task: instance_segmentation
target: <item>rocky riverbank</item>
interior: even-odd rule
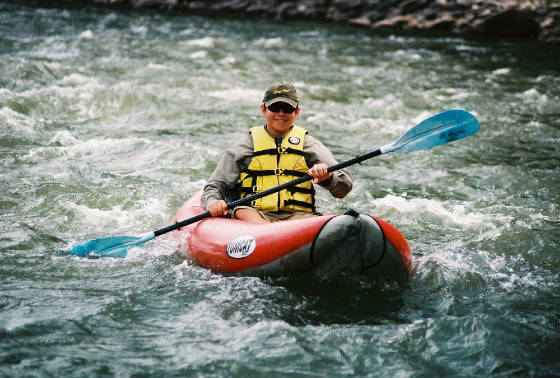
[[[169,9],[184,9],[192,12],[209,14],[226,13],[241,13],[251,16],[261,16],[278,19],[295,19],[354,24],[365,27],[393,32],[428,32],[464,34],[510,38],[526,38],[535,39],[550,43],[560,44],[560,0],[507,0],[503,1],[487,0],[294,0],[290,1],[272,0],[207,0],[203,1],[175,0],[92,0],[98,3],[125,4],[140,8],[153,7]]]

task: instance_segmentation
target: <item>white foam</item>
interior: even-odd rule
[[[424,112],[419,113],[413,120],[414,123],[417,124],[428,118],[433,115],[433,114],[427,111],[422,111]]]
[[[8,89],[6,88],[0,88],[0,101],[3,101],[13,97],[14,95],[14,93]]]
[[[261,38],[254,41],[255,45],[267,48],[280,47],[282,47],[283,43],[283,41],[281,37],[278,37],[274,38]]]
[[[306,117],[306,122],[318,124],[326,124],[332,119],[331,116],[324,112],[318,112],[313,115],[310,115]]]
[[[527,123],[527,126],[531,128],[537,128],[537,129],[542,127],[542,123],[541,123],[538,121],[537,121],[534,120]]]
[[[233,64],[237,62],[237,60],[233,55],[232,57],[231,55],[226,57],[221,60],[220,59],[220,63],[225,65],[229,65]]]
[[[527,102],[534,102],[542,104],[546,103],[548,99],[546,95],[539,93],[537,89],[536,88],[532,88],[525,91],[521,94],[518,96],[523,99]]]
[[[547,95],[540,92],[535,88],[531,88],[523,92],[516,94],[516,97],[520,99],[524,103],[529,106],[534,106],[536,111],[552,114],[560,112],[560,102],[549,99]]]
[[[489,48],[485,47],[478,47],[461,44],[457,44],[454,48],[458,51],[478,52],[484,52],[489,51]]]
[[[138,201],[133,209],[125,209],[120,205],[116,205],[108,209],[101,209],[89,207],[85,205],[77,204],[65,201],[64,206],[75,213],[82,223],[90,225],[87,229],[92,229],[103,230],[112,229],[116,232],[124,230],[134,230],[128,233],[136,234],[151,229],[145,224],[147,219],[153,218],[157,214],[164,216],[167,214],[168,201],[160,198],[151,198],[146,200]]]
[[[36,123],[33,118],[20,113],[6,106],[5,106],[0,109],[0,121],[1,119],[4,127],[9,126],[18,128],[23,127],[23,131],[29,132],[33,132],[33,127]]]
[[[548,287],[552,289],[556,288],[559,275],[557,274],[551,277],[544,277],[538,273],[538,267],[536,273],[526,271],[523,275],[519,275],[514,265],[526,266],[530,264],[522,255],[512,256],[500,256],[484,251],[478,251],[476,258],[480,257],[484,263],[484,268],[491,268],[490,277],[500,283],[501,288],[508,292],[517,293],[527,290],[531,291]]]
[[[80,141],[62,132],[58,132],[50,142],[54,144],[64,144],[60,146],[51,147],[53,146],[35,148],[30,150],[27,155],[23,156],[22,160],[32,163],[37,163],[42,161],[47,157],[52,158],[54,157],[65,156],[69,158],[82,158],[85,156],[95,157],[100,156],[110,156],[116,151],[133,150],[139,143],[148,144],[152,143],[149,139],[141,138],[129,138],[119,139],[113,138],[99,139],[90,139],[86,141]]]
[[[63,84],[79,85],[90,84],[88,83],[98,84],[98,82],[96,78],[89,77],[79,73],[72,73],[72,74],[65,76],[62,80]]]
[[[471,96],[471,93],[468,91],[460,91],[455,88],[444,88],[439,90],[438,91],[439,94],[435,96],[435,98],[442,101],[457,100],[462,100]],[[433,94],[431,93],[427,93],[428,98],[433,96]]]
[[[204,37],[206,38],[199,39],[195,39],[186,41],[186,44],[190,46],[194,46],[208,48],[213,48],[215,45],[215,39],[211,37]]]
[[[64,37],[58,36],[51,36],[43,38],[43,43],[35,49],[30,51],[28,55],[32,57],[38,58],[44,61],[48,58],[56,61],[68,59],[73,59],[77,57],[80,53],[78,48],[74,48],[70,47]]]
[[[439,219],[445,222],[451,222],[457,225],[467,227],[476,227],[481,224],[484,224],[490,221],[489,216],[471,211],[464,205],[460,204],[448,205],[445,206],[439,201],[431,199],[416,198],[408,199],[403,196],[390,195],[377,199],[373,201],[375,206],[395,209],[402,214],[414,214],[415,217],[424,217],[427,213],[433,218]]]
[[[70,145],[75,144],[79,142],[79,140],[73,136],[70,132],[66,130],[61,130],[63,131],[57,131],[53,137],[51,139],[49,143],[51,145]]]
[[[370,97],[363,100],[363,106],[374,114],[379,115],[391,115],[395,113],[395,111],[402,109],[404,107],[401,98],[399,98],[393,94],[389,94],[382,97]]]
[[[501,68],[493,71],[492,74],[497,75],[509,75],[511,73],[511,69],[509,68]]]
[[[83,31],[80,35],[80,38],[85,39],[92,39],[94,38],[94,34],[92,30],[85,30],[87,31]]]
[[[189,36],[194,34],[195,33],[195,29],[185,29],[178,33],[178,35],[185,36]]]
[[[87,154],[98,153],[104,154],[107,152],[112,152],[116,150],[134,149],[138,143],[145,144],[152,144],[151,140],[146,138],[124,138],[120,139],[114,138],[106,138],[102,139],[96,138],[98,139],[91,139],[66,147],[66,150],[71,154]]]
[[[143,36],[145,36],[148,31],[148,29],[147,27],[143,25],[138,25],[140,26],[131,26],[131,31],[135,33],[139,34]]]
[[[110,226],[112,227],[116,224],[119,228],[123,228],[125,225],[130,224],[136,220],[133,214],[123,211],[122,206],[113,206],[111,209],[105,210],[90,208],[84,205],[77,205],[72,203],[68,203],[67,206],[78,214],[83,224],[84,223],[94,226],[99,229],[106,229]]]
[[[245,102],[249,104],[258,104],[262,97],[262,91],[260,90],[245,88],[232,88],[230,89],[212,91],[208,92],[208,95],[215,98],[218,98],[230,101],[234,101]]]
[[[413,53],[408,50],[396,50],[396,51],[388,53],[390,55],[400,59],[401,61],[404,57],[406,59],[418,61],[422,59],[422,57],[417,53]]]
[[[168,234],[166,234],[157,238],[157,242],[149,242],[141,246],[130,249],[127,254],[127,258],[131,259],[144,258],[147,254],[151,257],[167,256],[170,255],[175,251],[176,251],[179,244],[179,241]],[[181,276],[183,272],[179,270]]]
[[[384,123],[378,119],[368,118],[361,118],[353,122],[352,122],[346,125],[349,130],[358,130],[362,129],[375,130],[380,128]]]
[[[191,59],[201,59],[207,57],[207,55],[208,55],[206,51],[197,51],[195,52],[190,54],[189,57]]]
[[[147,67],[148,69],[159,70],[165,70],[169,67],[163,64],[149,63]]]

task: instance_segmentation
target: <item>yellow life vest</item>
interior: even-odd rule
[[[281,146],[277,146],[274,138],[269,135],[264,126],[250,128],[254,147],[253,157],[249,165],[240,175],[241,185],[241,197],[246,197],[283,184],[302,176],[306,175],[309,168],[306,163],[303,153],[304,140],[307,130],[294,125],[289,132],[282,140]],[[270,195],[255,200],[251,205],[258,210],[269,212],[282,210],[310,212],[315,212],[314,186],[310,180],[300,184]]]

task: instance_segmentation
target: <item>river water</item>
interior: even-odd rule
[[[559,215],[560,191],[560,49],[521,41],[508,42],[451,37],[399,36],[330,25],[222,18],[89,7],[49,8],[0,1],[0,377],[541,377],[560,376],[560,238]],[[446,109],[465,109],[478,117],[482,129],[475,136],[430,150],[381,156],[351,168],[356,188],[343,200],[333,201],[321,191],[318,205],[324,213],[340,213],[350,208],[377,215],[399,228],[411,245],[417,266],[415,275],[405,286],[381,285],[350,277],[332,282],[221,276],[177,257],[170,238],[163,235],[122,259],[74,257],[67,252],[71,246],[97,237],[139,234],[169,225],[177,208],[204,184],[224,149],[250,127],[263,123],[258,107],[266,86],[279,79],[296,83],[303,103],[299,123],[323,141],[341,161],[392,142],[419,121]]]

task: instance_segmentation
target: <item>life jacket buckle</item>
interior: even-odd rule
[[[283,154],[287,153],[287,148],[283,146],[279,146],[278,145],[277,150],[279,154]]]
[[[276,168],[275,170],[274,168],[274,173],[276,176],[283,175],[284,169],[282,169]]]
[[[257,193],[260,192],[259,187],[257,185],[253,185],[255,186],[252,186],[252,191],[253,193]]]

